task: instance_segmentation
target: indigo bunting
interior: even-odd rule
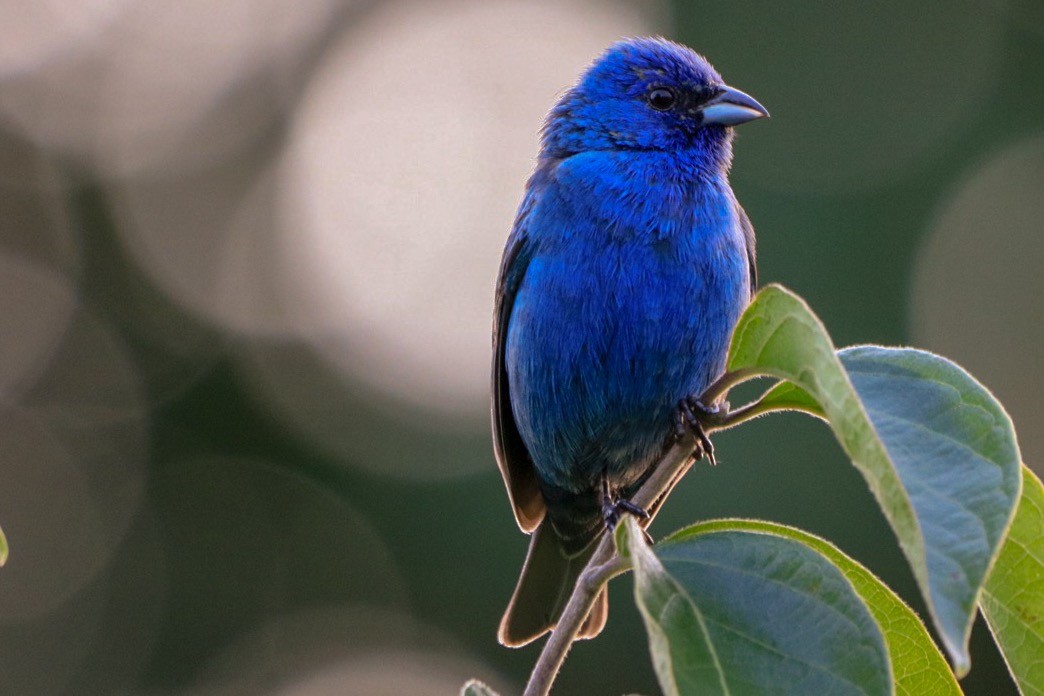
[[[726,85],[706,59],[686,47],[658,37],[618,41],[596,60],[550,111],[543,128],[541,150],[506,245],[497,286],[493,336],[492,413],[496,455],[519,526],[533,536],[515,593],[500,625],[498,639],[508,647],[526,644],[553,628],[597,539],[622,511],[642,512],[627,502],[648,475],[683,418],[698,436],[703,435],[693,410],[707,408],[697,398],[723,372],[730,335],[756,284],[754,231],[729,184],[733,126],[769,115],[755,99]],[[582,628],[581,637],[593,637],[603,629],[608,609],[604,590]]]

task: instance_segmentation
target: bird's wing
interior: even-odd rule
[[[748,216],[738,201],[736,205],[742,231],[744,236],[749,268],[751,298],[757,291],[758,279],[756,261],[756,239],[754,229]]]
[[[521,206],[503,256],[496,288],[493,334],[492,397],[492,421],[495,453],[514,511],[518,525],[525,532],[533,532],[545,515],[545,504],[540,492],[531,457],[520,435],[511,404],[505,354],[507,330],[516,294],[532,255],[532,243],[527,232],[527,226],[537,193],[530,191]]]

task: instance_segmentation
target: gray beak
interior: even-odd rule
[[[769,116],[769,113],[758,101],[744,92],[724,85],[723,92],[702,106],[703,124],[716,124],[726,126],[733,126]]]

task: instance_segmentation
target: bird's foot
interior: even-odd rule
[[[601,481],[602,491],[601,511],[606,528],[612,533],[624,513],[631,514],[640,519],[647,519],[651,516],[648,511],[626,499],[619,498],[612,492],[607,479],[603,473]]]
[[[710,406],[703,403],[698,397],[691,396],[679,401],[676,412],[675,437],[677,441],[681,441],[690,432],[697,443],[696,460],[706,456],[713,467],[717,465],[713,445],[706,433],[704,426],[720,424],[727,418],[730,407],[727,401],[718,402]]]

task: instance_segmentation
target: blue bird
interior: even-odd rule
[[[728,86],[705,59],[685,46],[660,38],[637,38],[614,43],[561,98],[546,118],[539,156],[506,245],[497,286],[493,336],[492,415],[496,455],[519,526],[533,536],[515,593],[500,626],[498,639],[507,646],[522,646],[553,628],[597,539],[625,511],[645,513],[627,504],[682,423],[688,422],[709,456],[713,451],[698,425],[699,396],[723,372],[730,335],[756,284],[754,231],[729,185],[733,126],[769,115],[755,99]],[[581,637],[597,636],[606,622],[608,605],[603,591],[582,629]]]

